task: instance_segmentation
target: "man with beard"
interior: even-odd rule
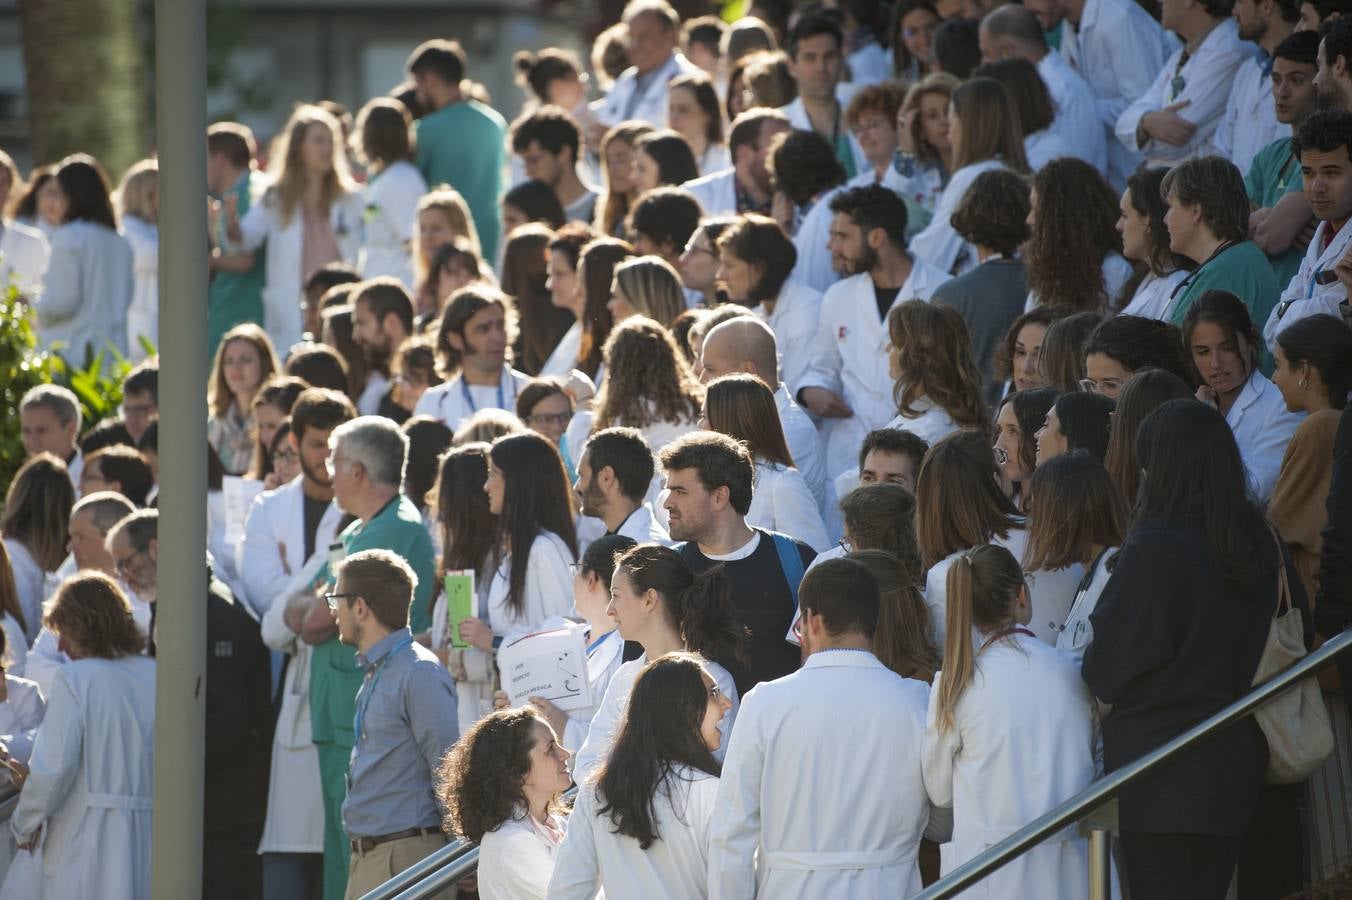
[[[1314,81],[1320,109],[1347,109],[1352,106],[1352,18],[1340,16],[1329,24],[1321,41],[1318,57],[1318,69]]]
[[[578,461],[578,476],[574,488],[580,501],[582,514],[599,518],[605,526],[605,533],[622,535],[641,543],[657,543],[668,547],[672,543],[667,532],[656,519],[651,505],[645,500],[655,469],[652,451],[639,430],[627,427],[611,427],[597,432],[589,438]]]
[[[869,432],[884,426],[896,415],[886,349],[888,341],[887,315],[894,306],[913,299],[930,301],[936,289],[951,278],[948,274],[909,254],[905,239],[907,212],[903,199],[886,188],[872,185],[843,191],[829,203],[834,216],[829,244],[836,269],[846,277],[828,290],[822,300],[818,337],[810,367],[798,386],[798,401],[822,418],[827,448],[827,478],[832,478],[854,465],[859,445]]]
[[[358,413],[365,415],[378,414],[398,419],[401,411],[390,397],[389,373],[391,359],[413,330],[413,303],[409,292],[397,278],[379,277],[362,282],[356,290],[352,314],[353,339],[363,350],[370,365],[370,373],[364,390],[357,403]]]
[[[337,391],[311,387],[300,394],[292,408],[290,445],[298,454],[302,476],[257,498],[247,516],[239,570],[246,601],[262,620],[262,638],[273,651],[274,667],[283,683],[273,747],[266,819],[258,851],[262,857],[264,896],[314,896],[321,884],[324,816],[318,755],[310,736],[309,670],[312,648],[299,637],[313,593],[301,591],[298,604],[288,604],[291,592],[303,590],[307,568],[312,579],[335,539],[343,514],[333,502],[332,479],[325,468],[331,431],[357,415],[349,399]]]
[[[721,216],[749,212],[769,213],[773,192],[766,162],[772,140],[777,135],[792,129],[784,113],[771,109],[755,108],[742,113],[733,121],[729,135],[729,149],[733,163],[732,167],[687,182],[681,186],[698,200],[705,217]]]
[[[1276,48],[1294,29],[1299,18],[1298,0],[1235,0],[1234,13],[1240,39],[1256,43],[1260,53],[1239,65],[1224,114],[1213,140],[1217,153],[1228,158],[1242,171],[1247,171],[1258,151],[1286,134],[1287,128],[1278,120],[1272,99],[1273,87],[1272,73]]]

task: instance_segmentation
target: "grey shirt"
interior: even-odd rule
[[[974,360],[983,377],[984,397],[989,405],[995,405],[1000,399],[1004,384],[994,382],[992,360],[1013,321],[1023,313],[1028,294],[1026,268],[1021,261],[1001,258],[989,258],[974,269],[944,284],[935,290],[932,302],[954,307],[964,318],[970,334]]]
[[[442,756],[458,739],[457,697],[453,680],[431,651],[413,642],[408,628],[402,628],[377,642],[366,654],[357,653],[357,665],[366,673],[356,699],[355,743],[348,775],[348,793],[341,810],[345,829],[350,837],[375,837],[421,827],[438,827],[442,819],[433,788],[435,771]]]

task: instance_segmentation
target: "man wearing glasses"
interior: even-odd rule
[[[345,896],[355,900],[446,843],[433,785],[439,760],[458,738],[456,690],[448,672],[431,651],[415,643],[407,623],[417,578],[407,562],[387,550],[368,550],[348,556],[339,566],[336,588],[324,597],[342,644],[353,647],[363,678],[356,698],[355,741],[342,816],[352,853]]]
[[[337,505],[356,519],[342,531],[330,552],[330,562],[315,579],[332,590],[338,561],[366,550],[387,550],[406,561],[417,578],[408,617],[413,635],[425,632],[430,626],[429,602],[435,578],[434,552],[429,533],[415,505],[400,492],[409,448],[407,438],[391,420],[376,416],[362,416],[336,427],[330,437],[331,454],[326,463]],[[311,734],[318,752],[325,813],[324,856],[324,900],[339,900],[346,892],[351,846],[343,827],[342,807],[347,791],[348,767],[355,743],[356,696],[364,678],[352,647],[340,642],[338,630],[325,599],[320,595],[306,615],[300,631],[301,639],[314,646],[310,671]]]

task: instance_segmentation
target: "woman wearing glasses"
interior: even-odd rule
[[[548,896],[557,900],[590,900],[600,887],[611,897],[663,897],[687,900],[707,897],[708,833],[721,767],[713,755],[725,743],[719,725],[733,707],[697,654],[675,652],[656,659],[644,666],[634,684],[630,709],[617,734],[611,754],[590,782],[582,786],[554,867]]]
[[[572,397],[565,391],[564,384],[558,378],[540,377],[529,381],[517,396],[515,413],[527,427],[546,438],[559,449],[571,482],[576,479],[576,467],[568,446],[566,433],[574,414],[574,403]]]
[[[1132,315],[1119,315],[1101,322],[1090,334],[1083,347],[1086,377],[1079,382],[1081,389],[1098,393],[1115,400],[1126,381],[1136,371],[1146,368],[1163,369],[1196,388],[1196,371],[1185,353],[1181,331],[1169,322]]]

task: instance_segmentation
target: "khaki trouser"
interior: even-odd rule
[[[434,834],[408,837],[382,843],[365,852],[353,851],[350,858],[345,900],[356,900],[400,872],[410,867],[446,844],[446,837],[438,832]],[[457,891],[452,887],[433,896],[439,900],[453,900]]]

